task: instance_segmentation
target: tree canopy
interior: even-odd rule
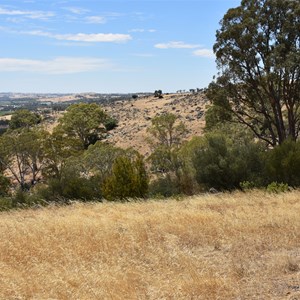
[[[83,149],[87,149],[89,145],[94,144],[98,140],[100,140],[102,136],[105,131],[104,123],[108,117],[106,113],[102,109],[100,106],[94,103],[89,104],[85,103],[78,103],[70,106],[67,111],[59,121],[58,130],[63,130],[68,137],[80,139]]]
[[[274,146],[281,143],[288,138],[297,140],[300,130],[300,2],[293,0],[243,0],[238,7],[228,10],[221,21],[221,28],[217,32],[214,48],[220,73],[216,81],[211,85],[209,89],[220,89],[224,91],[223,102],[225,109],[229,109],[238,121],[249,127],[255,134],[259,138]],[[214,103],[214,97],[210,98]]]
[[[9,128],[11,129],[28,128],[38,124],[41,122],[41,118],[39,114],[32,112],[26,109],[20,109],[22,110],[18,110],[13,113],[11,119],[9,123]]]

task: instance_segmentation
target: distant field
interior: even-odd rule
[[[0,111],[0,117],[9,117],[10,118],[12,113],[14,112],[11,111]]]
[[[295,299],[300,299],[300,190],[284,194],[272,195],[261,192],[210,195],[188,198],[181,201],[171,200],[134,203],[75,204],[71,206],[6,212],[0,213],[0,299]]]

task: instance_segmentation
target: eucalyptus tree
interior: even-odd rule
[[[243,0],[239,6],[228,10],[221,21],[221,27],[216,34],[216,42],[214,46],[217,62],[220,71],[218,79],[210,85],[209,90],[218,92],[212,93],[210,98],[213,103],[230,111],[233,115],[233,119],[249,127],[258,138],[273,146],[280,144],[287,139],[298,140],[300,129],[300,2],[295,0]],[[214,94],[219,94],[223,92],[223,96],[214,98]]]
[[[69,138],[74,138],[78,139],[81,143],[83,149],[87,149],[89,145],[94,144],[98,140],[102,138],[103,134],[106,130],[104,124],[108,117],[106,113],[102,109],[100,106],[94,103],[89,104],[87,103],[80,103],[69,106],[66,112],[59,120],[58,129],[64,132],[65,135]]]
[[[26,128],[9,131],[0,137],[0,164],[2,168],[10,173],[12,177],[19,185],[22,190],[29,188],[31,183],[35,183],[38,178],[40,178],[41,174],[46,162],[45,153],[45,141],[48,139],[49,133],[41,129],[35,128],[29,130]]]

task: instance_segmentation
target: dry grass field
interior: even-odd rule
[[[177,200],[122,203],[76,204],[64,207],[51,207],[33,210],[2,212],[0,218],[0,299],[180,299],[300,299],[300,190],[276,196],[259,191],[248,193],[242,193],[207,195]]]

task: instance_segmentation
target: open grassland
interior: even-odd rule
[[[210,195],[188,198],[181,201],[172,200],[132,203],[76,204],[65,207],[50,207],[41,209],[4,212],[0,214],[0,299],[295,299],[300,299],[300,192],[296,191],[284,194],[272,195],[258,192]]]

